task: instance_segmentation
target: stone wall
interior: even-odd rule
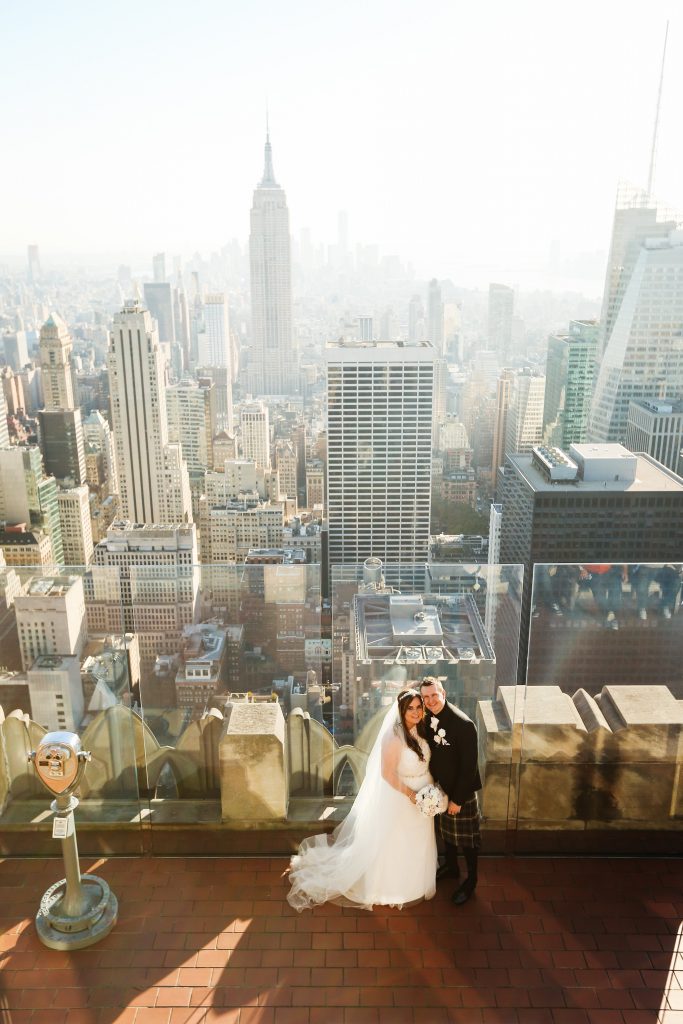
[[[488,828],[551,829],[678,829],[683,827],[683,701],[677,700],[666,686],[644,684],[637,686],[608,685],[595,698],[581,688],[572,695],[563,693],[559,686],[499,687],[495,700],[479,702],[477,717],[481,771],[484,781],[482,808]]]

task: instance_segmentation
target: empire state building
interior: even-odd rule
[[[289,217],[285,193],[275,180],[270,140],[267,133],[265,148],[265,163],[263,177],[254,192],[251,214],[250,247],[251,309],[251,349],[249,387],[253,395],[290,395],[298,390],[298,369],[293,343],[290,234]]]

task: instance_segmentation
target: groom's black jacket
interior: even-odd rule
[[[478,754],[477,731],[473,722],[462,711],[447,702],[438,716],[428,712],[425,717],[427,739],[431,750],[430,771],[435,780],[447,794],[450,800],[461,806],[469,800],[482,785],[478,768]],[[444,729],[447,744],[436,742],[439,729]],[[438,719],[438,728],[434,729],[432,723],[434,718]]]

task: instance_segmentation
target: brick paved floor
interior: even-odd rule
[[[96,859],[82,857],[82,868],[105,876],[120,899],[120,921],[110,936],[91,949],[67,954],[47,950],[38,942],[32,921],[42,892],[60,877],[60,860],[0,860],[0,1024],[326,1024],[437,1024],[448,1021],[475,1024],[683,1024],[683,862],[675,860],[484,858],[476,898],[460,909],[449,904],[453,882],[441,882],[436,900],[406,911],[355,912],[330,905],[298,916],[285,903],[284,859]]]

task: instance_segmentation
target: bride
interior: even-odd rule
[[[368,759],[365,777],[349,814],[331,835],[318,835],[305,840],[291,861],[289,902],[298,912],[329,900],[370,910],[375,904],[397,906],[434,897],[437,853],[433,820],[422,813],[416,805],[416,792],[433,781],[429,771],[429,747],[424,735],[422,698],[417,690],[409,689],[400,693],[395,704],[389,709]]]

